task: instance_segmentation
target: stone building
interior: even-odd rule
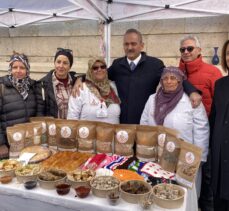
[[[14,50],[18,52],[28,54],[31,65],[31,77],[35,79],[39,79],[46,73],[53,68],[53,60],[57,47],[69,48],[73,50],[74,58],[74,63],[72,70],[79,72],[86,72],[87,68],[87,62],[89,57],[94,56],[101,55],[101,27],[97,21],[88,21],[83,20],[79,21],[75,21],[54,23],[41,25],[29,25],[17,28],[0,28],[0,76],[5,75],[7,72],[9,57]],[[118,57],[123,56],[122,39],[124,32],[129,28],[135,28],[142,32],[145,45],[145,51],[150,55],[161,58],[166,65],[178,65],[180,56],[179,47],[179,40],[186,34],[193,34],[198,36],[201,42],[202,48],[202,53],[204,60],[210,63],[214,52],[213,47],[219,47],[218,55],[220,56],[223,43],[229,38],[229,16],[218,16],[214,17],[189,18],[177,19],[140,21],[117,23],[112,23],[111,30],[111,60]]]

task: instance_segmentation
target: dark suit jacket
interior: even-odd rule
[[[157,85],[158,85],[164,65],[162,61],[154,57],[147,56],[143,51],[141,59],[133,72],[131,71],[126,57],[119,58],[115,60],[111,66],[108,71],[109,79],[115,81],[120,99],[121,99],[121,110],[120,123],[139,124],[141,115],[144,108],[146,102],[151,94],[155,93]]]
[[[224,199],[229,200],[229,75],[216,81],[215,86],[215,91],[212,106],[210,117],[210,123],[211,131],[210,144],[212,159],[212,185],[214,193],[216,193],[218,187],[219,189],[220,197]]]

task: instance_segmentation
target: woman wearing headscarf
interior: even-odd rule
[[[88,70],[86,74],[86,79],[83,84],[83,88],[80,92],[80,96],[75,98],[71,96],[69,102],[68,119],[76,119],[98,121],[111,123],[115,124],[119,124],[120,108],[120,101],[117,95],[117,91],[116,87],[114,83],[108,80],[107,67],[105,62],[103,58],[94,58],[89,60],[88,65]]]
[[[229,95],[229,75],[224,77],[216,81],[215,85],[215,89],[210,117],[211,139],[210,137],[211,161],[211,172],[212,186],[214,197],[214,211],[229,211],[229,149],[229,139]],[[222,50],[221,63],[223,70],[228,74],[229,68],[229,40],[225,40]]]
[[[40,80],[42,84],[42,92],[43,98],[45,102],[45,116],[52,116],[56,118],[66,119],[68,110],[68,103],[72,88],[76,78],[75,77],[76,73],[70,70],[73,64],[73,57],[72,50],[62,48],[58,48],[54,58],[54,69],[50,71],[47,75]]]
[[[30,117],[39,115],[43,115],[43,102],[40,90],[39,90],[36,82],[30,78],[30,67],[28,59],[26,55],[17,53],[14,53],[11,57],[9,63],[9,74],[5,76],[0,78],[0,149],[0,156],[4,157],[8,157],[8,151],[7,147],[9,146],[6,135],[6,127],[14,125],[20,123],[28,122]]]
[[[202,102],[197,108],[193,109],[189,98],[186,94],[183,89],[182,83],[185,77],[181,70],[175,67],[166,67],[163,71],[160,82],[161,87],[159,89],[156,94],[151,95],[148,100],[146,104],[143,112],[141,117],[140,124],[145,125],[161,125],[178,130],[180,133],[180,137],[186,141],[199,147],[202,148],[202,161],[206,162],[208,152],[209,138],[209,127],[208,118],[204,107]],[[198,197],[200,192],[201,176],[201,167],[198,173],[198,177],[196,183]]]

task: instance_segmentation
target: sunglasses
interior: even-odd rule
[[[94,66],[92,67],[93,71],[98,71],[99,69],[99,68],[104,70],[105,68],[106,70],[106,65],[102,65],[100,66]]]
[[[191,46],[187,46],[189,47],[182,47],[179,49],[181,53],[183,53],[187,50],[189,53],[193,51],[195,47]]]
[[[72,55],[73,51],[71,49],[67,49],[58,47],[57,49],[57,53],[62,51],[71,53]]]

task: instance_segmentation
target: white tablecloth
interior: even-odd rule
[[[30,190],[25,189],[23,185],[16,182],[16,178],[14,181],[6,185],[0,184],[0,211],[58,211],[113,211],[117,210],[122,211],[138,211],[142,210],[137,206],[139,205],[131,204],[126,202],[121,199],[118,205],[114,206],[109,205],[107,199],[95,197],[92,193],[86,198],[82,199],[75,197],[74,189],[71,189],[69,194],[62,196],[58,195],[55,190],[47,190],[43,189],[38,186],[34,189]],[[178,209],[173,209],[173,211],[198,211],[197,207],[196,196],[195,190],[187,191],[185,188],[185,198],[183,206]],[[155,205],[151,207],[151,211],[169,211],[169,210],[157,207]]]

